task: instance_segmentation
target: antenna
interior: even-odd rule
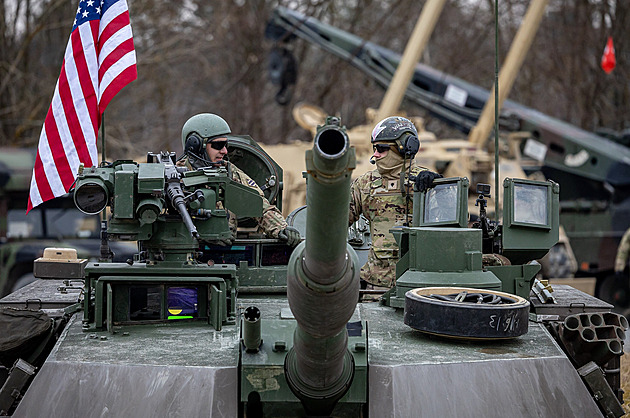
[[[499,126],[498,122],[499,112],[499,70],[498,47],[498,0],[495,0],[495,76],[495,104],[494,127],[495,139],[494,150],[495,164],[494,162],[495,170],[495,218],[498,223],[499,209],[499,132],[498,130]]]

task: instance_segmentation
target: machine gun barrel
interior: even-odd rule
[[[199,235],[197,229],[192,220],[187,210],[182,189],[179,183],[169,182],[167,186],[167,195],[170,201],[177,210],[182,218],[185,225],[191,234],[191,236],[197,239],[199,238]]]
[[[165,164],[166,194],[173,207],[177,209],[185,225],[193,238],[199,239],[199,234],[196,227],[193,222],[187,209],[184,194],[181,187],[180,180],[181,176],[176,167],[171,162]]]
[[[351,173],[356,164],[354,150],[349,145],[349,141],[344,129],[340,127],[338,118],[328,118],[325,126],[317,128],[313,149],[306,152],[307,182],[307,204],[306,239],[293,253],[288,267],[287,280],[287,291],[289,304],[298,324],[294,337],[294,344],[285,361],[285,367],[288,384],[303,404],[309,415],[329,415],[337,402],[349,388],[354,374],[353,358],[347,348],[348,340],[346,324],[353,315],[359,294],[359,267],[356,253],[347,243]]]

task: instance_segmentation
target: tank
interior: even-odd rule
[[[628,323],[623,316],[610,312],[613,306],[566,286],[549,287],[535,278],[540,266],[535,262],[558,240],[558,183],[508,178],[503,184],[505,199],[502,220],[491,220],[484,211],[491,186],[477,186],[479,221],[468,225],[468,178],[442,178],[427,192],[414,194],[412,226],[392,230],[400,248],[396,285],[375,301],[373,292],[359,289],[360,262],[348,239],[349,188],[356,155],[338,118],[326,118],[306,156],[307,208],[293,218],[304,239],[295,249],[278,240],[265,238],[244,223],[262,214],[262,199],[255,191],[230,180],[231,164],[192,171],[177,166],[171,153],[148,154],[147,163],[124,161],[81,170],[73,196],[78,209],[93,215],[109,209],[106,239],[138,242],[138,254],[126,262],[81,260],[71,253],[52,249],[33,263],[38,280],[0,300],[0,359],[2,363],[0,411],[16,417],[67,417],[97,414],[108,416],[239,416],[243,417],[348,416],[420,416],[620,416],[619,359]],[[248,156],[239,162],[242,169],[274,167],[252,140],[235,141],[233,151]],[[230,233],[227,209],[243,219],[233,245],[219,245]],[[247,163],[249,157],[260,159],[254,164]]]

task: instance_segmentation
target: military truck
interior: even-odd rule
[[[100,256],[100,220],[97,216],[87,215],[79,211],[74,204],[70,194],[40,205],[26,215],[26,207],[35,157],[35,150],[3,147],[0,151],[0,296],[4,296],[33,281],[33,260],[43,255],[44,247],[60,247],[75,248],[81,258],[96,259]],[[124,261],[132,256],[136,251],[135,244],[127,242],[113,244],[113,250],[117,261]]]
[[[261,216],[263,202],[255,191],[231,180],[229,164],[190,171],[176,166],[173,153],[148,154],[147,164],[121,160],[107,166],[86,168],[77,178],[73,200],[81,211],[94,215],[110,207],[107,239],[138,241],[140,251],[128,263],[89,261],[51,250],[34,264],[38,280],[0,300],[0,320],[9,332],[0,335],[0,359],[5,368],[0,391],[0,411],[17,416],[81,417],[93,413],[118,416],[403,416],[620,416],[619,359],[628,323],[623,316],[611,312],[612,306],[566,286],[550,290],[533,279],[540,267],[535,261],[558,240],[558,183],[513,178],[503,184],[505,199],[502,221],[489,219],[484,211],[491,187],[478,187],[479,224],[468,226],[468,178],[441,179],[430,191],[413,195],[413,226],[392,229],[401,249],[396,285],[377,302],[359,287],[360,262],[347,240],[350,178],[356,161],[345,130],[337,118],[329,118],[316,134],[313,147],[306,155],[307,208],[292,219],[305,239],[295,248],[242,227],[232,245],[217,245],[230,235],[227,208],[244,218]],[[238,164],[246,173],[270,161],[255,143],[230,138],[230,149],[258,160],[250,166],[245,158]]]
[[[615,252],[623,234],[630,225],[630,153],[625,136],[608,133],[603,136],[580,128],[509,100],[505,100],[499,116],[499,126],[506,143],[500,148],[507,151],[504,156],[517,161],[528,176],[552,179],[563,185],[560,198],[560,219],[576,260],[577,276],[597,277],[596,295],[614,303],[620,312],[630,312],[630,287],[626,281],[617,280],[613,274]],[[384,88],[388,86],[401,59],[399,54],[294,10],[278,7],[269,19],[265,35],[275,43],[270,57],[271,79],[288,91],[287,83],[296,81],[298,64],[292,56],[290,44],[299,38],[341,58],[375,80]],[[407,99],[427,110],[431,114],[467,135],[475,125],[490,94],[487,90],[423,64],[417,64],[405,95]],[[572,254],[554,254],[557,262],[572,259]],[[280,104],[288,101],[283,92]],[[448,168],[437,166],[440,171]]]

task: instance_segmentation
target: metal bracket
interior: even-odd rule
[[[578,369],[578,373],[582,378],[593,395],[593,398],[603,412],[606,417],[613,418],[624,416],[624,411],[621,404],[613,392],[613,391],[605,378],[604,372],[595,364],[597,363],[591,361],[582,367]]]

